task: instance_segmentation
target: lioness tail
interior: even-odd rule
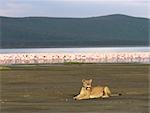
[[[123,94],[119,93],[117,94],[111,94],[111,96],[121,96]]]

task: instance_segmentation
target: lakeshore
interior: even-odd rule
[[[96,113],[100,112],[107,113],[148,113],[148,82],[150,58],[150,52],[146,50],[136,51],[128,49],[128,50],[107,51],[106,49],[102,51],[98,50],[91,50],[89,51],[80,49],[80,51],[73,51],[69,49],[59,51],[53,50],[52,52],[43,50],[41,52],[37,51],[18,51],[14,52],[10,51],[9,52],[0,54],[0,66],[1,75],[0,75],[2,87],[1,88],[1,95],[0,102],[2,107],[1,111],[8,113],[18,113],[22,112],[27,113],[78,113]],[[116,97],[112,97],[108,99],[92,99],[88,100],[78,101],[73,100],[73,96],[79,93],[79,91],[82,85],[81,80],[84,79],[88,79],[93,78],[93,85],[110,86],[112,93],[121,93],[123,96]]]
[[[150,52],[110,52],[104,53],[100,52],[90,53],[81,52],[79,53],[14,53],[4,54],[0,54],[0,65],[18,64],[47,64],[62,63],[66,63],[70,62],[77,63],[144,63],[149,64],[150,62]]]
[[[66,63],[70,62],[75,63],[150,63],[150,48],[148,47],[110,47],[100,48],[96,47],[98,48],[39,48],[13,49],[0,49],[1,52],[0,57],[0,65],[19,64],[47,64],[62,63]]]

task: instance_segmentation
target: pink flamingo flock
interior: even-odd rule
[[[7,54],[0,54],[0,65],[17,64],[49,64],[58,63],[73,62],[90,63],[148,63],[149,65],[150,61],[150,52],[114,52],[110,53],[19,53],[11,54],[13,53]]]

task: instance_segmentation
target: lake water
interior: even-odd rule
[[[92,48],[30,48],[14,49],[0,49],[0,53],[2,54],[11,53],[85,53],[100,52],[150,52],[150,47],[94,47]]]

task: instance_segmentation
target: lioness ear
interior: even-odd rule
[[[92,82],[92,79],[88,80],[91,82]]]
[[[85,79],[82,79],[82,82],[85,82]]]

